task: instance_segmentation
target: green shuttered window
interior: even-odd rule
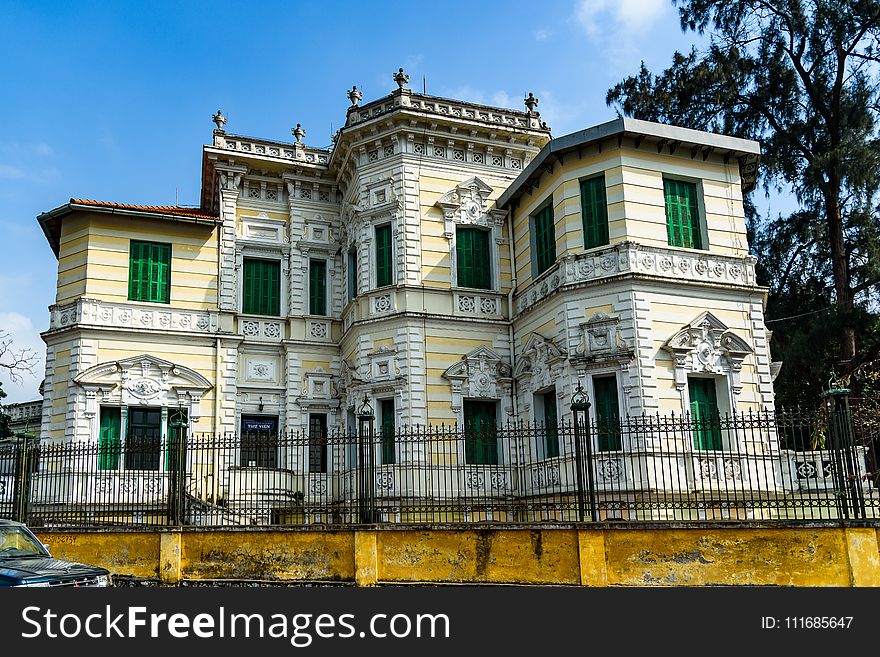
[[[391,285],[393,278],[392,249],[392,232],[390,223],[380,226],[376,226],[375,230],[376,238],[376,286],[381,287]]]
[[[534,272],[536,276],[547,270],[556,262],[556,244],[553,209],[552,205],[548,205],[534,216],[532,221],[534,234],[534,245],[535,249]]]
[[[347,271],[348,275],[348,295],[350,301],[358,295],[357,282],[357,252],[355,249],[351,249],[348,253]]]
[[[688,377],[691,416],[694,444],[694,449],[701,450],[722,450],[722,439],[720,425],[720,416],[717,404],[717,399],[714,379]]]
[[[313,315],[326,315],[326,261],[320,260],[310,260],[309,291],[309,312]]]
[[[545,458],[559,457],[558,422],[558,418],[556,402],[556,394],[554,390],[553,392],[545,393],[542,398],[543,404],[544,442],[544,454]]]
[[[617,381],[615,375],[594,377],[593,382],[596,407],[597,437],[597,447],[599,451],[609,451],[621,449],[619,418],[619,406],[617,390]]]
[[[697,187],[695,183],[674,180],[664,179],[664,187],[668,240],[669,245],[681,247],[699,249],[703,249],[697,198]]]
[[[609,237],[607,207],[604,175],[586,180],[580,183],[581,197],[581,204],[584,232],[584,247],[588,249],[609,244]]]
[[[381,464],[395,464],[395,412],[393,399],[384,399],[380,400],[381,434]]]
[[[243,298],[242,312],[249,314],[269,315],[276,316],[280,315],[280,261],[244,259]]]
[[[100,428],[98,450],[98,470],[115,470],[119,468],[121,449],[121,417],[120,408],[112,407],[100,407]]]
[[[491,271],[489,251],[489,239],[487,231],[471,227],[457,227],[456,234],[457,282],[460,287],[491,289]]]
[[[170,303],[171,244],[135,241],[131,241],[130,248],[129,281],[128,300],[162,303]]]
[[[478,401],[464,400],[465,441],[465,463],[472,464],[493,465],[498,463],[498,451],[496,429],[496,410],[495,403]]]

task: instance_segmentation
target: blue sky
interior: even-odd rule
[[[410,86],[420,90],[424,76],[430,94],[522,109],[522,99],[529,90],[539,98],[539,109],[556,137],[615,117],[604,101],[606,90],[645,61],[653,71],[668,65],[673,50],[689,50],[695,36],[682,34],[670,0],[582,0],[530,2],[331,3],[269,2],[18,2],[5,0],[0,7],[2,69],[0,73],[0,123],[6,136],[0,142],[0,240],[4,246],[0,276],[0,328],[10,332],[17,346],[44,349],[39,333],[48,325],[47,307],[53,302],[57,263],[36,222],[36,216],[75,197],[144,204],[172,204],[195,205],[199,202],[201,146],[211,139],[211,115],[219,108],[229,117],[228,132],[291,141],[290,128],[300,122],[307,131],[306,144],[326,147],[332,130],[339,127],[348,104],[344,92],[356,83],[369,100],[389,93],[395,86],[390,76],[402,65],[411,76]],[[18,385],[0,377],[11,402],[36,398],[44,364],[41,357],[36,374]]]

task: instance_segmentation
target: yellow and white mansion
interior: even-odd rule
[[[191,432],[238,434],[253,430],[353,429],[356,409],[367,397],[381,427],[523,420],[542,423],[564,418],[578,382],[590,397],[592,419],[706,409],[722,413],[774,409],[771,367],[763,310],[765,289],[757,285],[746,236],[742,196],[754,187],[760,147],[756,142],[624,118],[553,139],[530,93],[523,112],[416,94],[401,69],[394,93],[364,104],[356,87],[347,93],[352,104],[330,150],[307,147],[300,125],[289,143],[230,134],[219,111],[212,143],[203,147],[201,208],[142,206],[74,199],[38,217],[58,261],[57,297],[50,309],[41,441],[118,439],[119,435],[166,435],[169,411],[185,406]]]

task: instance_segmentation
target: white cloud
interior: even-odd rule
[[[643,57],[639,54],[644,51],[645,40],[650,38],[650,33],[662,24],[663,29],[668,29],[668,23],[674,20],[674,9],[667,0],[580,0],[576,3],[575,19],[589,39],[604,56],[614,70],[630,71]]]
[[[534,35],[535,40],[540,42],[545,41],[551,36],[551,32],[547,29],[542,28],[536,31]]]
[[[590,35],[599,35],[606,32],[610,29],[617,33],[623,30],[643,32],[651,27],[664,16],[669,9],[669,2],[665,0],[580,0],[577,6],[576,15],[579,22]]]
[[[0,179],[19,180],[25,177],[24,171],[18,167],[6,164],[0,163]]]
[[[13,341],[12,350],[17,352],[21,349],[32,349],[39,357],[38,361],[34,367],[34,374],[22,373],[22,383],[12,383],[5,368],[0,368],[0,382],[7,395],[3,403],[13,403],[33,400],[39,398],[39,385],[44,375],[45,345],[30,318],[17,312],[0,312],[0,331],[6,332]]]

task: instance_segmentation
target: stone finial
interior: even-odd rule
[[[306,134],[306,132],[301,126],[301,124],[297,123],[295,129],[294,127],[291,131],[295,138],[297,143],[302,143],[302,140]]]
[[[408,74],[405,73],[403,68],[399,68],[398,72],[393,76],[394,81],[398,84],[398,87],[402,90],[407,83],[408,83],[410,78]]]
[[[224,130],[224,126],[227,122],[227,118],[223,115],[221,111],[218,109],[217,113],[212,116],[212,121],[216,124],[217,128],[215,129],[222,131]]]
[[[360,101],[363,97],[362,92],[354,85],[351,90],[347,91],[347,96],[353,106],[357,106]]]
[[[529,113],[533,113],[539,102],[532,92],[529,92],[527,97],[524,99],[524,103]]]

